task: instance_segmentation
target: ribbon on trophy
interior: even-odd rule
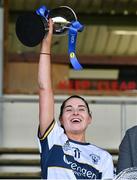
[[[69,28],[69,32],[68,36],[69,34],[68,46],[68,50],[70,58],[70,61],[72,65],[75,70],[81,70],[82,68],[82,67],[78,60],[77,59],[76,54],[75,56],[75,51],[76,43],[77,35],[78,31],[82,31],[83,30],[83,26],[77,21],[74,21]]]
[[[49,11],[46,6],[42,6],[36,10],[37,15],[39,15],[43,17],[43,19],[44,17],[46,21],[48,21],[48,17]]]

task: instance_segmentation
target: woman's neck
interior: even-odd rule
[[[85,134],[78,134],[66,133],[67,137],[72,140],[85,143],[86,142],[85,138]]]

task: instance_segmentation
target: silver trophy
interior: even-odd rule
[[[19,16],[16,22],[16,34],[18,38],[24,45],[29,47],[33,47],[39,44],[46,35],[47,34],[49,29],[48,25],[49,19],[52,19],[54,24],[53,25],[53,34],[56,35],[61,35],[68,34],[68,52],[70,59],[70,61],[72,65],[75,70],[79,70],[83,68],[77,59],[77,58],[75,54],[75,50],[77,35],[77,33],[82,31],[84,27],[79,22],[75,13],[70,7],[66,6],[61,6],[57,8],[50,10],[47,9],[46,6],[42,6],[39,8],[34,12],[27,12]]]
[[[29,47],[32,47],[38,45],[42,40],[47,33],[48,31],[48,21],[50,17],[52,19],[54,23],[53,30],[53,34],[56,35],[62,35],[67,33],[69,28],[73,22],[77,21],[77,18],[75,13],[70,7],[66,6],[60,6],[60,7],[49,10],[45,7],[47,6],[42,6],[39,8],[34,12],[26,12],[22,14],[17,18],[16,25],[16,34],[19,40],[25,45]]]
[[[118,174],[114,179],[115,180],[137,180],[137,167],[133,167],[125,169]]]

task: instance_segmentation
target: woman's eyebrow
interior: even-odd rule
[[[70,105],[68,105],[64,107],[64,109],[67,108],[72,108],[74,106]],[[86,106],[84,105],[78,105],[78,107],[82,107],[86,108]]]
[[[86,109],[86,106],[84,105],[78,105],[78,107],[85,107]]]
[[[68,105],[64,107],[64,109],[70,107],[72,107],[72,105]]]

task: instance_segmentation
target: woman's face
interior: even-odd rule
[[[89,115],[87,107],[85,103],[82,99],[78,98],[70,98],[65,104],[62,116],[60,120],[60,121],[64,128],[66,132],[70,132],[76,134],[85,132],[85,131],[87,127],[91,122],[91,116]]]

